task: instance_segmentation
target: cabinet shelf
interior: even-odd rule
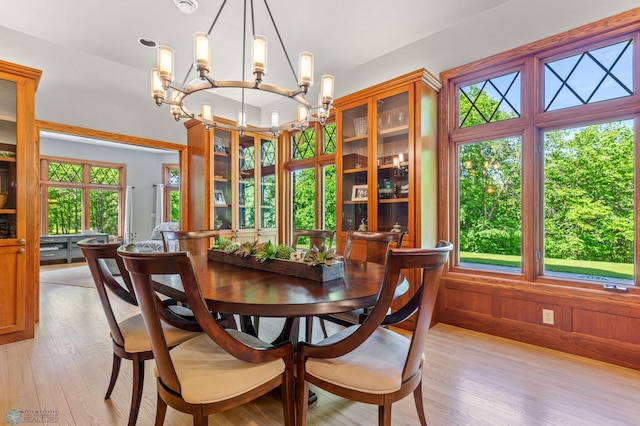
[[[368,169],[366,167],[363,167],[359,168],[347,169],[342,172],[345,174],[353,173],[357,173],[366,172]]]
[[[378,199],[378,203],[383,204],[403,203],[408,203],[410,199],[406,198],[392,198],[386,199],[382,198],[384,199]]]
[[[0,209],[0,214],[16,214],[16,209]]]
[[[368,138],[368,135],[366,134],[362,135],[355,136],[349,137],[347,137],[343,139],[343,144],[361,140],[364,140]]]
[[[396,166],[393,164],[392,163],[388,164],[384,164],[378,165],[378,169],[391,169],[395,167],[410,167],[408,162],[403,162],[401,163],[400,163]]]
[[[13,123],[17,122],[17,121],[16,117],[12,116],[2,115],[0,115],[0,121],[13,122]]]
[[[343,204],[348,205],[360,205],[367,204],[367,202],[366,200],[360,201],[356,201],[347,200],[343,201]]]
[[[407,133],[409,129],[408,125],[401,125],[403,126],[399,126],[385,129],[379,129],[378,131],[378,135],[381,136],[385,137],[394,136],[405,134]]]
[[[14,163],[16,162],[16,158],[15,157],[11,157],[3,156],[0,155],[0,162],[9,162]]]

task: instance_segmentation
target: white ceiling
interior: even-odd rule
[[[323,74],[339,74],[469,19],[509,0],[332,0],[319,1],[299,0],[271,0],[269,7],[297,74],[297,53],[307,50],[315,54],[315,81]],[[145,71],[154,66],[156,50],[143,47],[136,41],[141,37],[151,38],[160,44],[168,44],[176,50],[176,80],[182,82],[190,64],[192,55],[192,34],[197,31],[207,31],[223,0],[199,0],[199,9],[193,14],[182,14],[171,0],[54,0],[15,0],[2,5],[0,25],[57,44],[79,50],[104,59]],[[242,0],[229,0],[212,32],[213,79],[237,79],[241,78]],[[254,0],[256,33],[267,35],[269,42],[268,70],[265,82],[294,88],[295,81],[268,18],[263,0]],[[247,93],[247,102],[259,107],[274,101],[273,97]],[[240,95],[238,91],[217,90],[216,94],[237,100]]]

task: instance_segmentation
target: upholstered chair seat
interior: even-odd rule
[[[400,389],[402,385],[402,371],[409,351],[410,339],[402,335],[384,328],[378,328],[364,343],[353,351],[337,358],[308,358],[306,365],[306,374],[313,376],[326,382],[335,384],[341,387],[367,393],[378,394],[392,393]],[[338,342],[355,331],[360,326],[356,325],[342,330],[317,344],[326,345]]]
[[[282,371],[285,367],[283,360],[279,359],[263,363],[251,363],[240,360],[226,352],[208,336],[202,335],[186,342],[174,348],[171,353],[176,373],[180,381],[183,399],[190,404],[208,404],[227,400],[246,393],[282,375]],[[256,348],[264,343],[257,339],[250,339],[248,335],[235,330],[228,330],[233,337]],[[159,378],[159,373],[156,367],[155,374]]]
[[[119,323],[120,330],[124,338],[124,349],[131,353],[151,351],[151,345],[147,335],[143,319],[140,313],[124,320]],[[188,340],[202,333],[187,331],[164,323],[163,328],[167,344],[172,347]]]

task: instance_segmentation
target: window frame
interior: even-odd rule
[[[336,152],[325,154],[324,137],[324,127],[318,122],[313,122],[308,125],[314,128],[315,132],[315,148],[313,157],[297,160],[292,159],[293,153],[293,135],[300,132],[283,132],[284,159],[283,167],[285,187],[283,193],[285,196],[283,220],[282,224],[289,224],[281,227],[283,241],[291,241],[293,234],[293,172],[303,169],[314,168],[316,200],[321,201],[315,203],[315,216],[314,221],[316,229],[324,229],[326,208],[325,193],[324,167],[332,165],[336,166]],[[335,116],[331,115],[326,121],[326,125],[336,125]],[[337,139],[337,133],[333,136]]]
[[[176,170],[178,171],[180,178],[180,183],[182,180],[182,175],[179,164],[173,164],[163,163],[162,166],[163,173],[162,174],[163,178],[164,192],[164,216],[168,221],[172,221],[171,212],[172,208],[171,203],[171,192],[178,191],[182,197],[181,190],[181,184],[175,185],[171,185],[171,171]],[[181,220],[181,217],[177,219],[179,223]],[[182,216],[182,212],[180,212],[180,216]]]
[[[441,188],[440,203],[445,213],[440,215],[441,236],[459,242],[458,217],[458,172],[457,159],[458,145],[519,135],[522,139],[522,270],[516,274],[501,271],[460,266],[458,249],[452,254],[448,274],[470,274],[493,278],[507,278],[511,280],[590,288],[601,287],[602,283],[584,280],[545,275],[543,262],[537,260],[538,252],[543,259],[544,235],[544,212],[543,207],[544,175],[543,134],[548,131],[633,118],[635,130],[635,218],[634,286],[629,290],[639,292],[640,278],[640,204],[637,200],[640,187],[640,61],[640,22],[634,19],[631,23],[618,22],[604,30],[601,24],[586,25],[567,34],[561,34],[441,73],[443,88],[440,107],[441,123],[447,124],[440,129],[440,163],[449,173],[441,176]],[[544,63],[615,44],[628,39],[633,39],[633,95],[544,112]],[[521,117],[464,128],[459,127],[458,97],[460,87],[520,70],[521,76]],[[526,206],[535,206],[532,211],[528,212]]]
[[[82,205],[82,229],[90,229],[90,190],[105,190],[118,191],[119,195],[118,208],[118,239],[122,238],[123,232],[124,205],[126,182],[126,164],[77,159],[49,156],[41,156],[40,161],[41,179],[40,183],[41,205],[41,232],[48,231],[48,191],[50,187],[77,189],[81,189],[83,194]],[[82,167],[82,182],[57,182],[48,180],[48,167],[51,162],[56,163],[78,165]],[[119,169],[119,185],[107,185],[90,183],[90,171],[91,167],[99,167]]]

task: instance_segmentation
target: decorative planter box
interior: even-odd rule
[[[255,269],[286,275],[309,279],[320,282],[330,281],[344,277],[344,266],[343,262],[337,261],[328,266],[321,265],[311,266],[306,263],[280,259],[271,259],[264,262],[257,261],[254,256],[244,257],[238,256],[234,254],[229,254],[219,250],[209,249],[208,256],[209,260]]]

